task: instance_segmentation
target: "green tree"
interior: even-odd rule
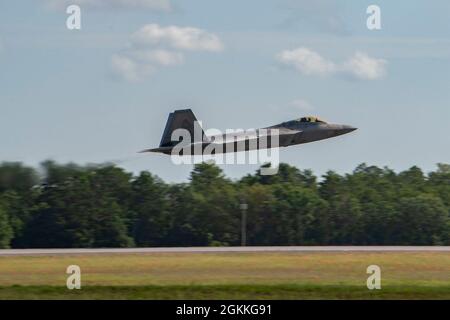
[[[328,171],[323,177],[323,179],[319,184],[319,193],[323,199],[328,200],[329,200],[335,196],[343,191],[344,191],[344,181],[343,177],[336,173],[332,171]]]
[[[205,223],[209,221],[201,221],[202,217],[199,206],[197,204],[192,188],[187,184],[176,184],[169,187],[168,194],[168,200],[170,205],[169,227],[167,237],[167,244],[173,246],[202,246],[209,245],[213,239],[213,236]]]
[[[396,173],[387,168],[379,168],[375,166],[368,166],[363,163],[356,168],[353,173],[345,176],[344,184],[348,193],[358,200],[361,211],[359,226],[362,231],[361,237],[358,241],[359,244],[372,245],[377,245],[388,244],[392,235],[393,217],[395,214],[395,207],[398,196],[397,195],[399,191]]]
[[[0,195],[0,203],[3,203],[3,208],[9,217],[9,223],[13,231],[14,237],[11,242],[11,246],[16,248],[24,246],[23,240],[25,227],[30,220],[35,200],[39,192],[37,189],[31,189],[27,192],[21,194],[16,191],[12,190],[7,191]]]
[[[8,216],[2,206],[0,204],[0,248],[9,248],[10,246],[11,239],[13,238],[13,231],[9,223],[9,219]]]
[[[428,189],[436,195],[442,199],[447,208],[450,208],[450,164],[444,164],[441,163],[437,164],[438,170],[430,173],[428,177]]]
[[[422,170],[416,166],[414,166],[398,174],[398,180],[399,192],[400,196],[405,197],[417,196],[419,194],[428,192],[425,176]]]
[[[18,162],[4,162],[0,164],[0,194],[7,191],[14,191],[20,193],[25,193],[29,191],[32,187],[38,184],[39,180],[38,176],[36,172],[33,168],[27,167]]]
[[[41,163],[41,167],[44,174],[44,178],[43,180],[44,184],[51,185],[55,185],[60,183],[64,183],[71,179],[78,177],[88,170],[88,167],[83,167],[73,163],[63,164],[58,164],[51,160],[47,160]]]
[[[225,178],[220,168],[215,165],[206,163],[196,164],[191,174],[191,184],[192,200],[195,207],[195,213],[193,225],[209,238],[209,244],[226,245],[237,244],[239,241],[239,224],[240,218],[239,201],[239,197],[231,181]]]
[[[445,206],[440,198],[427,194],[421,194],[414,197],[406,197],[398,199],[397,214],[394,221],[395,227],[393,235],[392,244],[411,245],[439,245],[448,244],[449,236],[449,210]]]
[[[273,205],[276,200],[274,196],[270,185],[263,185],[258,183],[242,186],[239,192],[242,196],[242,200],[248,205],[247,214],[247,245],[267,245],[272,242],[276,238],[274,226],[278,223],[277,218],[273,210]]]
[[[253,176],[249,175],[243,178],[240,182],[244,182],[248,184],[255,183],[268,184],[272,185],[282,183],[291,183],[296,185],[314,189],[317,187],[316,177],[313,174],[311,170],[306,170],[302,171],[297,168],[284,163],[280,163],[279,165],[277,174],[273,175],[261,175],[261,169],[257,170],[257,174]],[[260,168],[269,167],[269,165],[264,165]]]
[[[163,181],[147,172],[142,172],[132,183],[132,192],[133,192],[131,208],[133,212],[134,220],[132,233],[136,244],[139,246],[159,246],[166,245],[168,232],[169,228],[170,218],[168,210],[169,208],[168,188]]]
[[[36,211],[27,227],[27,238],[29,246],[36,247],[124,247],[133,245],[133,241],[127,234],[127,229],[123,217],[123,209],[118,205],[117,201],[101,188],[97,181],[95,172],[86,172],[80,176],[69,179],[63,183],[48,185],[43,188]]]
[[[36,171],[19,163],[4,163],[0,165],[0,247],[108,247],[145,246],[183,246],[236,245],[240,244],[241,202],[247,202],[247,243],[251,245],[413,245],[450,244],[450,164],[438,164],[437,170],[426,175],[416,166],[397,174],[391,169],[361,164],[351,173],[342,175],[329,170],[319,182],[310,170],[301,170],[286,164],[280,164],[278,174],[270,176],[261,175],[261,169],[234,182],[226,178],[221,169],[213,164],[203,163],[195,165],[188,183],[168,184],[146,171],[136,176],[110,164],[81,166],[74,164],[58,164],[52,161],[42,163],[43,174],[40,185]]]
[[[363,236],[363,227],[361,223],[361,217],[362,213],[359,201],[351,195],[344,194],[342,195],[336,195],[329,200],[329,209],[331,237],[331,242],[336,245],[354,245],[358,244]]]

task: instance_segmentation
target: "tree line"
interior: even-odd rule
[[[330,170],[319,179],[309,170],[302,170],[286,164],[280,164],[278,174],[271,176],[261,175],[260,170],[235,181],[228,179],[217,165],[203,163],[195,165],[188,182],[169,184],[147,171],[134,175],[114,165],[83,166],[46,161],[37,169],[15,162],[0,163],[0,248],[116,247],[149,246],[224,246],[240,244],[241,203],[247,203],[247,245],[450,245],[450,164],[438,164],[436,170],[427,174],[416,166],[398,173],[386,167],[382,168],[361,164],[351,173],[342,175]]]

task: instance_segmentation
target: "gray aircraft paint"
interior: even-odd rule
[[[158,153],[171,154],[176,145],[181,142],[172,140],[172,134],[176,129],[185,129],[193,139],[188,143],[183,146],[183,150],[190,151],[191,155],[201,154],[207,146],[216,148],[214,153],[227,153],[230,149],[233,152],[255,150],[265,148],[280,147],[284,147],[317,141],[342,135],[357,130],[353,126],[328,123],[315,117],[305,117],[285,122],[272,126],[249,131],[236,132],[213,136],[206,136],[203,130],[194,115],[191,109],[185,109],[183,110],[177,110],[169,114],[165,129],[160,144],[158,148],[147,149],[140,152],[154,152]],[[278,144],[272,145],[273,137],[278,136]],[[199,130],[200,134],[194,135],[195,130]],[[267,144],[260,143],[264,138]]]

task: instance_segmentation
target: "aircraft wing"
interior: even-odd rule
[[[252,140],[259,139],[263,137],[275,136],[279,136],[281,146],[283,142],[289,141],[290,143],[296,135],[302,132],[301,130],[293,130],[285,128],[264,128],[262,129],[251,130],[243,131],[238,131],[221,135],[222,136],[212,136],[208,137],[210,141],[218,143],[223,143],[236,142],[248,140]]]
[[[225,134],[206,137],[207,141],[201,143],[207,145],[235,143],[246,141],[248,142],[252,141],[256,142],[265,137],[270,137],[270,143],[273,143],[272,137],[278,136],[278,146],[283,147],[292,144],[295,138],[298,134],[302,132],[301,130],[293,130],[281,127],[282,128],[276,128],[265,128],[253,130],[237,130],[237,131]],[[170,154],[172,150],[173,146],[161,146],[157,148],[147,149],[139,152],[153,152],[157,153]]]

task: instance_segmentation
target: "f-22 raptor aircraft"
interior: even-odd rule
[[[218,135],[206,136],[199,122],[198,122],[191,109],[185,109],[183,110],[177,110],[169,114],[168,120],[159,146],[158,148],[147,149],[140,152],[154,152],[166,154],[171,154],[175,150],[177,155],[191,155],[202,154],[206,149],[210,150],[211,154],[255,150],[296,145],[326,139],[348,133],[357,129],[349,125],[331,124],[326,122],[316,117],[310,116],[288,121],[272,126],[251,131],[240,131]],[[176,132],[177,129],[184,129],[184,130]],[[180,133],[184,132],[184,135],[180,135]]]

